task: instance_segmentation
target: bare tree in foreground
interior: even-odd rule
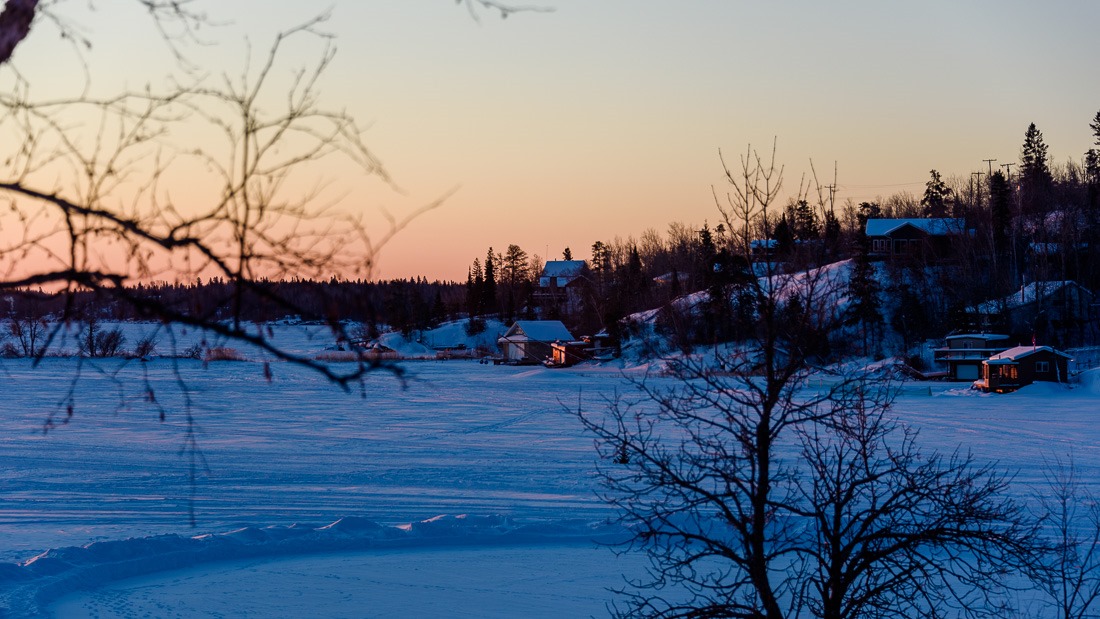
[[[1002,495],[1007,481],[991,467],[978,465],[967,455],[927,456],[918,451],[914,433],[899,430],[887,416],[893,395],[888,383],[862,372],[830,376],[822,366],[828,355],[828,336],[843,320],[837,297],[844,284],[832,269],[763,277],[755,281],[755,323],[745,340],[696,355],[666,359],[667,378],[637,380],[638,401],[615,400],[604,413],[581,413],[581,421],[596,436],[606,497],[633,533],[627,548],[649,554],[649,578],[630,583],[618,615],[639,617],[852,618],[999,614],[1002,579],[1032,551],[1030,531],[1018,507]],[[765,212],[777,193],[775,166],[756,169],[762,161],[750,151],[741,174],[730,174],[748,214]]]
[[[1040,516],[1043,532],[1050,541],[1050,551],[1043,560],[1031,565],[1031,578],[1045,597],[1045,602],[1059,619],[1086,619],[1100,616],[1100,518],[1100,504],[1086,486],[1072,460],[1055,459],[1046,469],[1046,492],[1041,494]]]
[[[281,280],[369,279],[377,250],[411,218],[435,205],[431,203],[371,235],[359,211],[341,206],[341,188],[329,187],[334,178],[374,177],[389,182],[383,167],[362,139],[362,129],[350,115],[323,103],[318,86],[335,53],[331,37],[322,30],[324,16],[279,34],[266,54],[228,69],[219,67],[204,76],[186,60],[184,47],[200,28],[217,29],[196,0],[132,0],[110,11],[143,10],[184,67],[181,78],[166,70],[166,86],[92,97],[87,86],[70,98],[36,98],[33,77],[11,69],[21,43],[32,33],[52,28],[79,48],[91,45],[90,36],[68,19],[64,1],[5,0],[0,15],[0,134],[7,146],[0,160],[0,230],[0,291],[21,295],[41,289],[52,294],[92,293],[131,305],[139,316],[254,345],[273,358],[307,366],[347,389],[378,363],[361,357],[356,364],[335,366],[283,349],[264,332],[240,320],[242,305],[252,297],[302,317],[329,322],[337,339],[349,338],[338,321],[326,315],[309,315],[303,304],[266,283]],[[133,283],[157,279],[192,281],[198,277],[231,282],[232,294],[219,302],[234,318],[226,323],[213,307],[180,307],[132,294]],[[545,9],[492,0],[461,0],[475,17],[488,8],[502,14]],[[83,319],[71,301],[54,325]],[[313,44],[313,65],[301,67],[303,45]]]

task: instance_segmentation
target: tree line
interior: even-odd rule
[[[468,273],[466,311],[469,316],[497,315],[507,322],[517,317],[561,318],[570,327],[586,333],[604,329],[617,334],[626,315],[663,306],[662,328],[684,346],[737,339],[754,309],[743,289],[750,279],[772,272],[806,271],[845,259],[853,259],[852,306],[847,325],[858,328],[861,351],[883,353],[887,333],[896,333],[901,353],[912,343],[958,331],[978,329],[972,309],[986,301],[1002,299],[1031,282],[1074,281],[1091,290],[1100,289],[1100,111],[1088,125],[1095,144],[1079,161],[1051,162],[1042,132],[1032,123],[1025,129],[1019,160],[964,177],[946,177],[933,168],[921,196],[903,192],[866,201],[836,203],[836,185],[803,184],[793,197],[747,219],[725,215],[715,224],[690,225],[673,221],[664,232],[651,228],[634,237],[595,240],[579,283],[582,302],[576,312],[563,316],[552,307],[541,307],[533,295],[543,262],[515,245],[475,260]],[[944,251],[879,262],[864,232],[867,220],[881,218],[948,219],[956,234]],[[672,300],[700,291],[708,292],[705,318],[675,310]],[[1090,335],[1078,327],[1036,329],[1055,344],[1083,343]]]

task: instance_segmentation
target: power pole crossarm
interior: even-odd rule
[[[995,159],[983,159],[983,161],[987,162],[989,169],[988,175],[991,177],[992,175],[992,163],[998,161]]]

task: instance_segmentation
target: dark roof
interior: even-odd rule
[[[965,220],[960,218],[899,218],[897,219],[867,219],[865,231],[868,236],[886,236],[907,225],[917,228],[932,236],[943,236],[963,232],[965,228]]]

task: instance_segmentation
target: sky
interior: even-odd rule
[[[324,104],[351,112],[368,129],[364,138],[388,169],[396,187],[355,178],[334,166],[345,208],[363,213],[377,237],[385,232],[384,211],[399,219],[445,196],[442,205],[417,217],[382,249],[374,276],[464,280],[472,260],[516,243],[529,253],[556,259],[569,246],[575,257],[587,258],[593,241],[633,237],[678,221],[697,227],[719,219],[714,196],[725,194],[720,150],[733,165],[749,146],[769,153],[774,142],[790,196],[814,167],[821,184],[831,184],[836,169],[837,202],[868,200],[902,191],[920,194],[932,168],[960,179],[988,168],[983,159],[1016,162],[1028,123],[1037,123],[1056,163],[1080,158],[1093,142],[1088,125],[1100,107],[1100,41],[1092,29],[1100,20],[1100,3],[1000,1],[895,3],[868,0],[823,3],[801,0],[780,3],[698,0],[523,0],[552,12],[521,12],[504,19],[487,10],[475,17],[449,0],[337,0],[323,29],[334,35],[338,52],[321,85]],[[81,22],[96,45],[86,59],[95,84],[155,82],[173,69],[173,60],[144,14],[101,6]],[[283,0],[203,4],[216,25],[201,32],[205,44],[184,51],[207,72],[236,74],[244,63],[244,39],[264,50],[274,33],[310,18],[317,5]],[[21,71],[59,87],[77,80],[77,64],[59,56],[57,35],[41,28],[15,57]],[[302,48],[303,63],[315,52]]]

